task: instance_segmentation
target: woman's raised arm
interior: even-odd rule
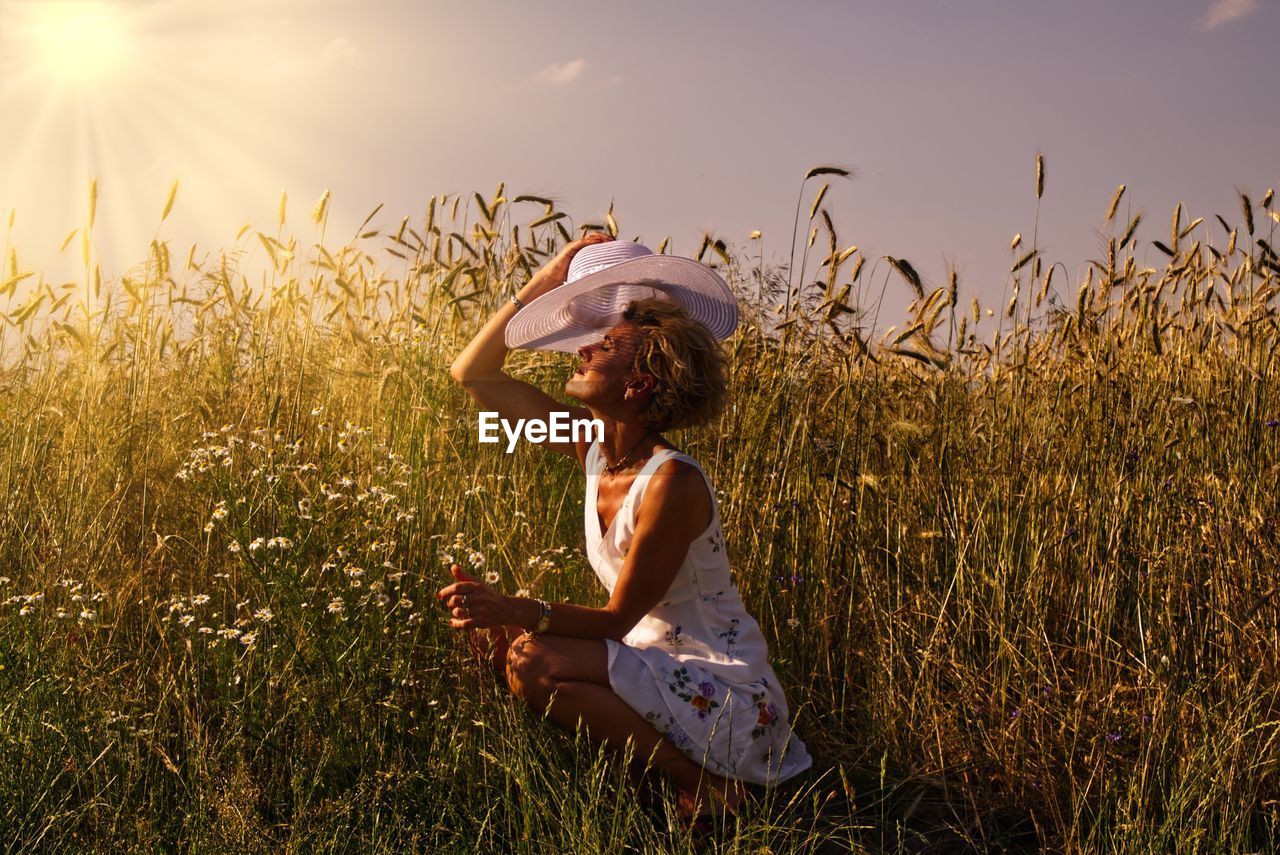
[[[505,344],[505,328],[518,310],[509,300],[488,320],[479,332],[455,359],[450,368],[450,377],[462,384],[483,409],[498,412],[500,418],[512,421],[519,419],[549,420],[551,412],[568,411],[571,419],[590,418],[588,409],[560,402],[531,384],[516,380],[502,371],[508,349]],[[593,233],[568,244],[533,276],[517,294],[522,303],[527,303],[564,283],[572,257],[583,247],[612,239],[606,235]],[[542,446],[570,457],[577,457],[577,450],[572,442],[546,442]]]

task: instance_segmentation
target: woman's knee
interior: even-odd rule
[[[508,648],[506,662],[506,674],[508,685],[513,693],[532,705],[544,705],[553,687],[554,681],[548,661],[547,650],[533,635],[525,634],[512,641]]]

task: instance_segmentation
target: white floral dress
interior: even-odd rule
[[[665,597],[620,641],[606,639],[611,689],[678,747],[712,772],[758,784],[782,781],[811,767],[812,759],[791,726],[787,702],[769,662],[766,642],[756,621],[747,613],[730,573],[712,481],[691,456],[667,448],[656,452],[637,476],[608,530],[602,533],[597,506],[598,484],[603,461],[597,442],[586,457],[585,527],[588,559],[604,587],[612,594],[634,533],[635,514],[651,476],[668,460],[677,459],[699,468],[711,495],[713,514],[709,526],[695,539]]]

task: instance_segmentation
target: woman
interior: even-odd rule
[[[604,425],[603,441],[548,443],[541,446],[577,460],[586,472],[585,540],[591,565],[611,596],[603,609],[502,595],[453,567],[456,582],[438,592],[452,612],[451,626],[461,630],[490,630],[496,664],[504,664],[509,688],[531,706],[568,729],[583,724],[589,737],[619,751],[630,740],[636,755],[668,774],[677,787],[679,809],[691,824],[724,810],[734,814],[745,795],[743,782],[762,784],[784,780],[811,766],[805,747],[789,726],[787,703],[768,661],[765,641],[755,620],[746,612],[730,574],[714,490],[698,463],[663,437],[661,431],[704,423],[716,417],[723,404],[727,377],[723,355],[710,328],[689,316],[692,310],[724,337],[736,323],[736,303],[715,271],[688,259],[654,255],[641,246],[593,234],[569,244],[492,317],[452,364],[451,373],[486,410],[497,410],[503,419],[549,419],[549,413],[568,409],[573,419],[596,418]],[[583,406],[569,407],[501,371],[519,312],[524,346],[576,351],[581,361],[564,389]]]

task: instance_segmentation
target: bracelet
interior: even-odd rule
[[[530,632],[534,634],[540,634],[544,633],[549,629],[550,619],[550,604],[544,600],[537,600],[540,607],[540,614],[537,622]]]
[[[509,300],[515,305],[516,305],[518,310],[524,308],[526,304],[520,300],[517,295],[513,294]]]

